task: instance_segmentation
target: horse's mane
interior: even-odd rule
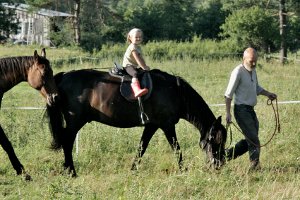
[[[206,132],[211,126],[212,124],[216,119],[213,113],[206,102],[204,100],[196,91],[187,81],[180,77],[178,77],[179,81],[179,86],[181,95],[180,95],[183,100],[183,105],[185,112],[182,114],[184,114],[184,118],[191,123],[202,132]]]
[[[34,61],[34,57],[32,56],[18,56],[20,57],[15,57],[1,58],[0,61],[0,75],[6,80],[16,80],[19,75],[22,74],[27,74],[26,70],[32,65]]]
[[[55,83],[58,85],[61,81],[63,77],[63,75],[67,72],[60,72],[54,75]]]
[[[157,69],[153,69],[152,71],[151,69],[151,75],[154,74],[155,76],[159,76],[163,78],[166,82],[172,82],[172,84],[176,84],[178,86],[180,93],[180,98],[182,98],[182,105],[184,112],[181,114],[183,114],[183,118],[190,122],[191,123],[197,128],[202,131],[205,131],[210,128],[212,124],[216,119],[213,113],[207,104],[204,100],[190,84],[183,78],[179,76],[169,74],[166,72]]]

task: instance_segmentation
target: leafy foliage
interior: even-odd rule
[[[181,42],[187,41],[192,42],[195,36],[203,39],[222,40],[226,39],[226,41],[239,46],[243,48],[250,45],[263,50],[277,51],[280,46],[278,17],[279,1],[261,0],[148,0],[143,1],[137,0],[97,0],[93,1],[87,0],[76,0],[81,2],[79,19],[81,34],[81,39],[80,46],[89,52],[100,51],[102,46],[106,44],[111,44],[124,43],[126,34],[131,28],[136,27],[141,28],[144,32],[145,38],[145,42],[164,41],[162,40]],[[299,45],[300,32],[298,28],[300,12],[300,4],[299,0],[286,0],[287,20],[286,28],[287,37],[286,39],[289,50],[296,50]],[[74,14],[74,10],[75,0],[58,0],[54,1],[48,0],[12,0],[11,1],[25,3],[42,8],[46,8],[63,12]],[[62,46],[72,46],[74,43],[74,28],[60,24],[60,31],[53,33],[51,36],[55,44]],[[0,24],[0,30],[4,30],[4,26],[7,30],[16,31],[4,23],[14,21],[10,17],[2,16]]]
[[[274,46],[278,40],[278,30],[274,27],[279,27],[278,26],[272,15],[264,10],[256,6],[247,9],[239,10],[234,12],[226,18],[225,25],[224,23],[221,27],[224,33],[220,34],[224,37],[229,37],[235,41],[237,45],[244,47],[244,48],[250,46],[267,51],[270,46]]]
[[[194,60],[210,59],[239,56],[239,54],[233,54],[231,55],[227,52],[242,52],[242,49],[238,46],[232,44],[234,43],[230,40],[215,41],[194,36],[190,42],[180,42],[168,40],[162,41],[151,41],[144,45],[143,50],[144,54],[151,59],[160,61],[167,60],[187,58],[196,59]],[[117,57],[122,58],[123,55],[126,48],[125,44],[121,44],[109,45],[106,44],[101,47],[102,50],[96,55],[102,58],[106,58],[109,59]]]
[[[194,15],[192,20],[193,30],[195,31],[196,35],[201,36],[201,38],[219,39],[220,27],[225,21],[226,16],[229,15],[227,11],[222,10],[222,5],[223,5],[220,0],[207,0],[209,1],[204,1],[197,9]]]
[[[292,51],[295,51],[299,49],[300,47],[300,18],[299,18],[295,16],[291,16],[289,19],[288,28],[287,40],[287,44],[288,48]]]
[[[54,22],[53,25],[52,30],[56,30],[54,31],[52,31],[50,35],[50,38],[54,46],[59,47],[63,46],[63,47],[76,45],[74,43],[74,38],[73,34],[71,34],[73,30],[69,23],[61,23],[60,21],[56,20],[55,24]]]
[[[16,17],[14,10],[6,10],[2,5],[2,0],[0,2],[0,33],[2,32],[5,37],[8,38],[11,33],[16,33],[18,28],[18,22],[16,19],[15,21]]]

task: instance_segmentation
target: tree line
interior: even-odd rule
[[[74,15],[70,23],[54,22],[59,25],[57,30],[51,34],[51,38],[57,46],[69,46],[76,45],[88,51],[100,50],[103,45],[109,44],[124,43],[126,34],[132,27],[140,27],[144,32],[145,38],[145,42],[152,41],[166,41],[191,42],[195,37],[217,41],[230,40],[232,44],[239,46],[241,50],[247,46],[251,46],[265,52],[281,52],[281,58],[287,57],[287,51],[297,51],[299,47],[300,29],[300,4],[299,0],[55,0],[11,0],[8,2],[19,3],[26,3],[38,8],[45,8],[70,13]],[[13,30],[14,27],[9,25],[13,14],[7,15],[2,15],[2,8],[0,7],[1,32],[8,29]]]

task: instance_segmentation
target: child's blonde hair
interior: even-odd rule
[[[130,39],[135,33],[140,32],[143,38],[143,31],[141,29],[137,28],[134,28],[130,30],[127,35],[127,42],[130,43],[131,43],[131,39]]]

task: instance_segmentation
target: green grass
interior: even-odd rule
[[[249,160],[247,154],[235,160],[230,162],[218,171],[208,169],[205,163],[205,154],[198,147],[199,133],[192,125],[182,120],[176,126],[177,134],[184,158],[184,164],[189,170],[185,172],[179,172],[175,157],[161,131],[157,132],[152,139],[137,172],[132,172],[130,168],[143,128],[120,129],[93,122],[86,125],[80,132],[78,157],[74,148],[74,161],[79,177],[73,179],[64,173],[62,165],[64,159],[62,152],[53,152],[48,148],[51,140],[47,122],[43,117],[45,110],[19,110],[15,108],[26,106],[45,107],[45,102],[40,94],[25,83],[21,83],[5,94],[2,103],[0,117],[1,125],[9,138],[20,160],[34,180],[30,182],[24,181],[22,177],[16,175],[5,152],[0,147],[0,199],[175,199],[299,199],[300,175],[299,171],[300,161],[300,104],[279,104],[281,127],[281,133],[276,135],[270,144],[262,149],[261,153],[262,171],[248,174]],[[179,75],[188,81],[210,105],[224,103],[223,96],[231,71],[241,60],[224,59],[216,61],[208,60],[195,61],[187,59],[158,62],[146,58],[151,68],[159,68],[172,74]],[[262,86],[278,95],[278,101],[300,100],[300,69],[298,65],[291,63],[283,67],[275,62],[267,63],[259,59],[258,77]],[[261,143],[265,143],[273,133],[275,124],[273,111],[271,107],[266,105],[266,97],[260,97],[256,109],[260,124],[260,133]],[[115,59],[104,59],[96,63],[90,62],[75,63],[63,62],[57,66],[52,64],[55,72],[91,67],[100,68],[107,70],[115,60],[120,62],[121,58]],[[51,60],[83,55],[79,52],[73,52],[69,50],[47,49],[47,57]],[[224,121],[225,113],[225,106],[210,106],[216,116],[222,115]],[[31,55],[33,50],[21,46],[18,50],[18,55]],[[10,47],[1,47],[0,58],[7,54],[14,55]],[[233,138],[232,145],[242,138],[241,134],[233,128]]]

